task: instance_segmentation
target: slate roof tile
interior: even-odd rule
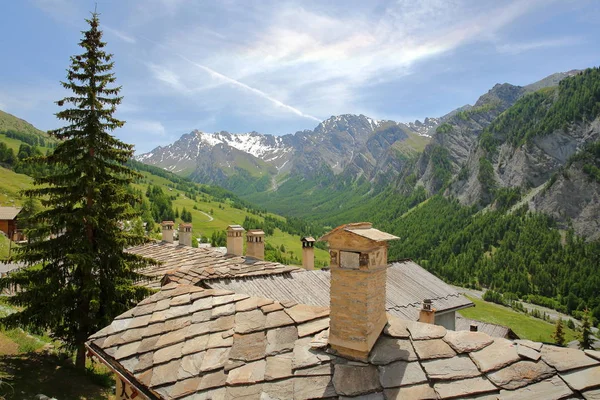
[[[447,331],[446,335],[442,338],[458,353],[464,353],[479,350],[493,343],[493,339],[489,336],[481,332],[459,331]]]
[[[264,381],[266,361],[261,359],[257,361],[248,363],[241,366],[235,369],[230,370],[227,377],[227,384],[234,385],[246,385]]]
[[[498,396],[500,400],[521,400],[525,399],[530,400],[554,400],[563,399],[573,394],[572,390],[557,376],[542,381],[513,391],[502,390]]]
[[[297,331],[299,337],[303,337],[317,333],[329,328],[329,318],[320,319],[311,321],[298,325]]]
[[[596,360],[588,356],[583,352],[575,349],[565,348],[549,345],[543,345],[540,351],[542,359],[548,364],[556,369],[560,372],[592,365],[599,365],[600,363]]]
[[[295,323],[300,323],[312,320],[329,315],[329,310],[327,307],[311,306],[301,304],[296,305],[286,309],[285,312],[293,319]]]
[[[235,332],[242,334],[264,329],[266,320],[266,316],[262,311],[258,309],[254,309],[254,310],[242,312],[235,313]]]
[[[268,356],[278,354],[285,352],[292,351],[295,343],[298,338],[298,328],[295,326],[288,326],[269,330],[266,335],[267,343],[265,354]]]
[[[573,389],[580,391],[591,388],[600,386],[600,364],[595,366],[566,372],[561,372],[560,377]]]
[[[438,359],[441,358],[453,357],[457,354],[452,349],[446,342],[441,339],[433,339],[429,340],[419,340],[412,342],[416,353],[420,360]]]
[[[512,342],[506,339],[499,338],[495,338],[493,343],[483,349],[476,351],[470,353],[470,356],[482,372],[486,372],[499,369],[520,359],[516,349],[516,345]]]
[[[389,388],[412,385],[427,382],[427,378],[420,364],[417,362],[398,361],[379,367],[379,376],[382,387]]]
[[[536,361],[540,359],[541,358],[541,354],[537,351],[530,347],[521,344],[517,344],[517,351],[518,355],[522,358],[527,359],[534,361]]]
[[[467,396],[492,392],[497,392],[498,390],[491,382],[484,377],[477,377],[460,380],[438,382],[434,384],[434,388],[440,399],[457,398],[466,398]]]
[[[433,380],[445,380],[464,379],[479,376],[482,374],[468,356],[464,355],[450,358],[444,358],[426,361],[421,364],[426,372],[428,377]]]
[[[339,395],[352,396],[356,396],[371,393],[382,389],[379,379],[379,374],[376,366],[372,365],[349,365],[339,364],[334,366],[333,383],[335,390]]]
[[[535,362],[529,361],[521,361],[510,365],[500,370],[488,374],[487,377],[497,386],[503,389],[507,389],[511,390],[520,388],[534,382],[548,378],[555,374],[555,370],[542,361]]]
[[[386,399],[391,400],[419,399],[422,400],[434,400],[438,398],[436,393],[432,387],[428,384],[418,384],[416,385],[384,390],[384,395]]]
[[[411,342],[407,340],[392,338],[383,335],[380,336],[370,353],[368,361],[376,365],[385,365],[395,361],[413,361],[417,360],[417,356]]]
[[[266,358],[265,381],[267,381],[280,379],[289,377],[293,375],[292,368],[292,363],[293,353],[285,353],[272,356]]]
[[[234,334],[232,338],[233,339],[233,343],[229,357],[232,360],[239,360],[247,362],[257,360],[265,357],[267,342],[266,336],[264,331],[260,331],[255,333],[243,334]]]

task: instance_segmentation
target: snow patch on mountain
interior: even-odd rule
[[[410,122],[406,125],[413,131],[422,136],[428,137],[432,137],[432,135],[436,128],[443,122],[442,118],[430,118],[426,117],[423,122],[419,121],[420,120],[415,120],[415,122]]]
[[[236,149],[250,154],[265,161],[275,159],[272,157],[266,157],[276,153],[282,152],[286,153],[292,150],[290,147],[285,146],[281,137],[273,136],[266,136],[254,132],[242,134],[231,134],[227,132],[222,132],[208,133],[196,131],[196,135],[201,142],[213,147],[218,144],[225,144]]]

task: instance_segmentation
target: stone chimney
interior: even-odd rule
[[[387,322],[386,309],[387,241],[399,238],[373,228],[371,223],[355,223],[339,226],[318,240],[329,242],[331,278],[330,299],[330,326],[329,345],[342,356],[366,361],[373,346]]]
[[[190,223],[181,223],[179,226],[179,244],[182,245],[190,247],[192,246],[192,224]]]
[[[431,324],[435,324],[435,310],[432,306],[432,300],[426,298],[423,302],[419,317],[419,322],[424,323]]]
[[[173,243],[173,228],[175,224],[173,221],[162,221],[161,225],[162,227],[162,241],[170,243]]]
[[[314,249],[315,239],[309,236],[301,238],[302,246],[302,265],[304,269],[309,270],[314,270]]]
[[[243,256],[243,232],[245,231],[243,227],[239,225],[229,225],[227,228],[227,254],[230,255]]]
[[[246,248],[246,256],[249,258],[264,260],[264,238],[265,234],[263,230],[257,229],[253,229],[248,231],[246,235],[247,239]]]

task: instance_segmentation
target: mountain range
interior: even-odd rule
[[[250,132],[245,134],[190,132],[172,144],[138,156],[137,160],[188,176],[197,182],[217,184],[277,212],[305,217],[308,209],[314,215],[342,214],[350,205],[349,197],[372,196],[387,188],[407,196],[424,189],[425,197],[438,193],[457,199],[463,204],[481,207],[495,207],[509,198],[533,209],[548,213],[565,225],[592,239],[600,237],[600,227],[593,216],[600,215],[599,183],[583,170],[586,164],[572,159],[600,139],[600,124],[596,105],[600,100],[598,69],[553,74],[527,86],[496,84],[472,105],[465,105],[443,116],[409,123],[373,119],[363,115],[342,115],[329,117],[314,129],[278,136]],[[574,196],[578,199],[575,203],[564,197]],[[294,207],[299,203],[307,207]]]

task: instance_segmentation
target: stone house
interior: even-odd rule
[[[482,332],[454,331],[432,324],[404,320],[386,312],[387,242],[396,238],[372,228],[369,223],[342,225],[323,238],[329,242],[331,251],[330,306],[305,305],[292,300],[281,301],[220,289],[210,289],[173,281],[132,309],[117,317],[111,324],[90,337],[87,346],[91,354],[110,367],[117,376],[117,399],[314,399],[318,398],[403,399],[533,399],[596,398],[600,395],[600,352],[575,350],[522,340],[514,341],[491,337]]]

